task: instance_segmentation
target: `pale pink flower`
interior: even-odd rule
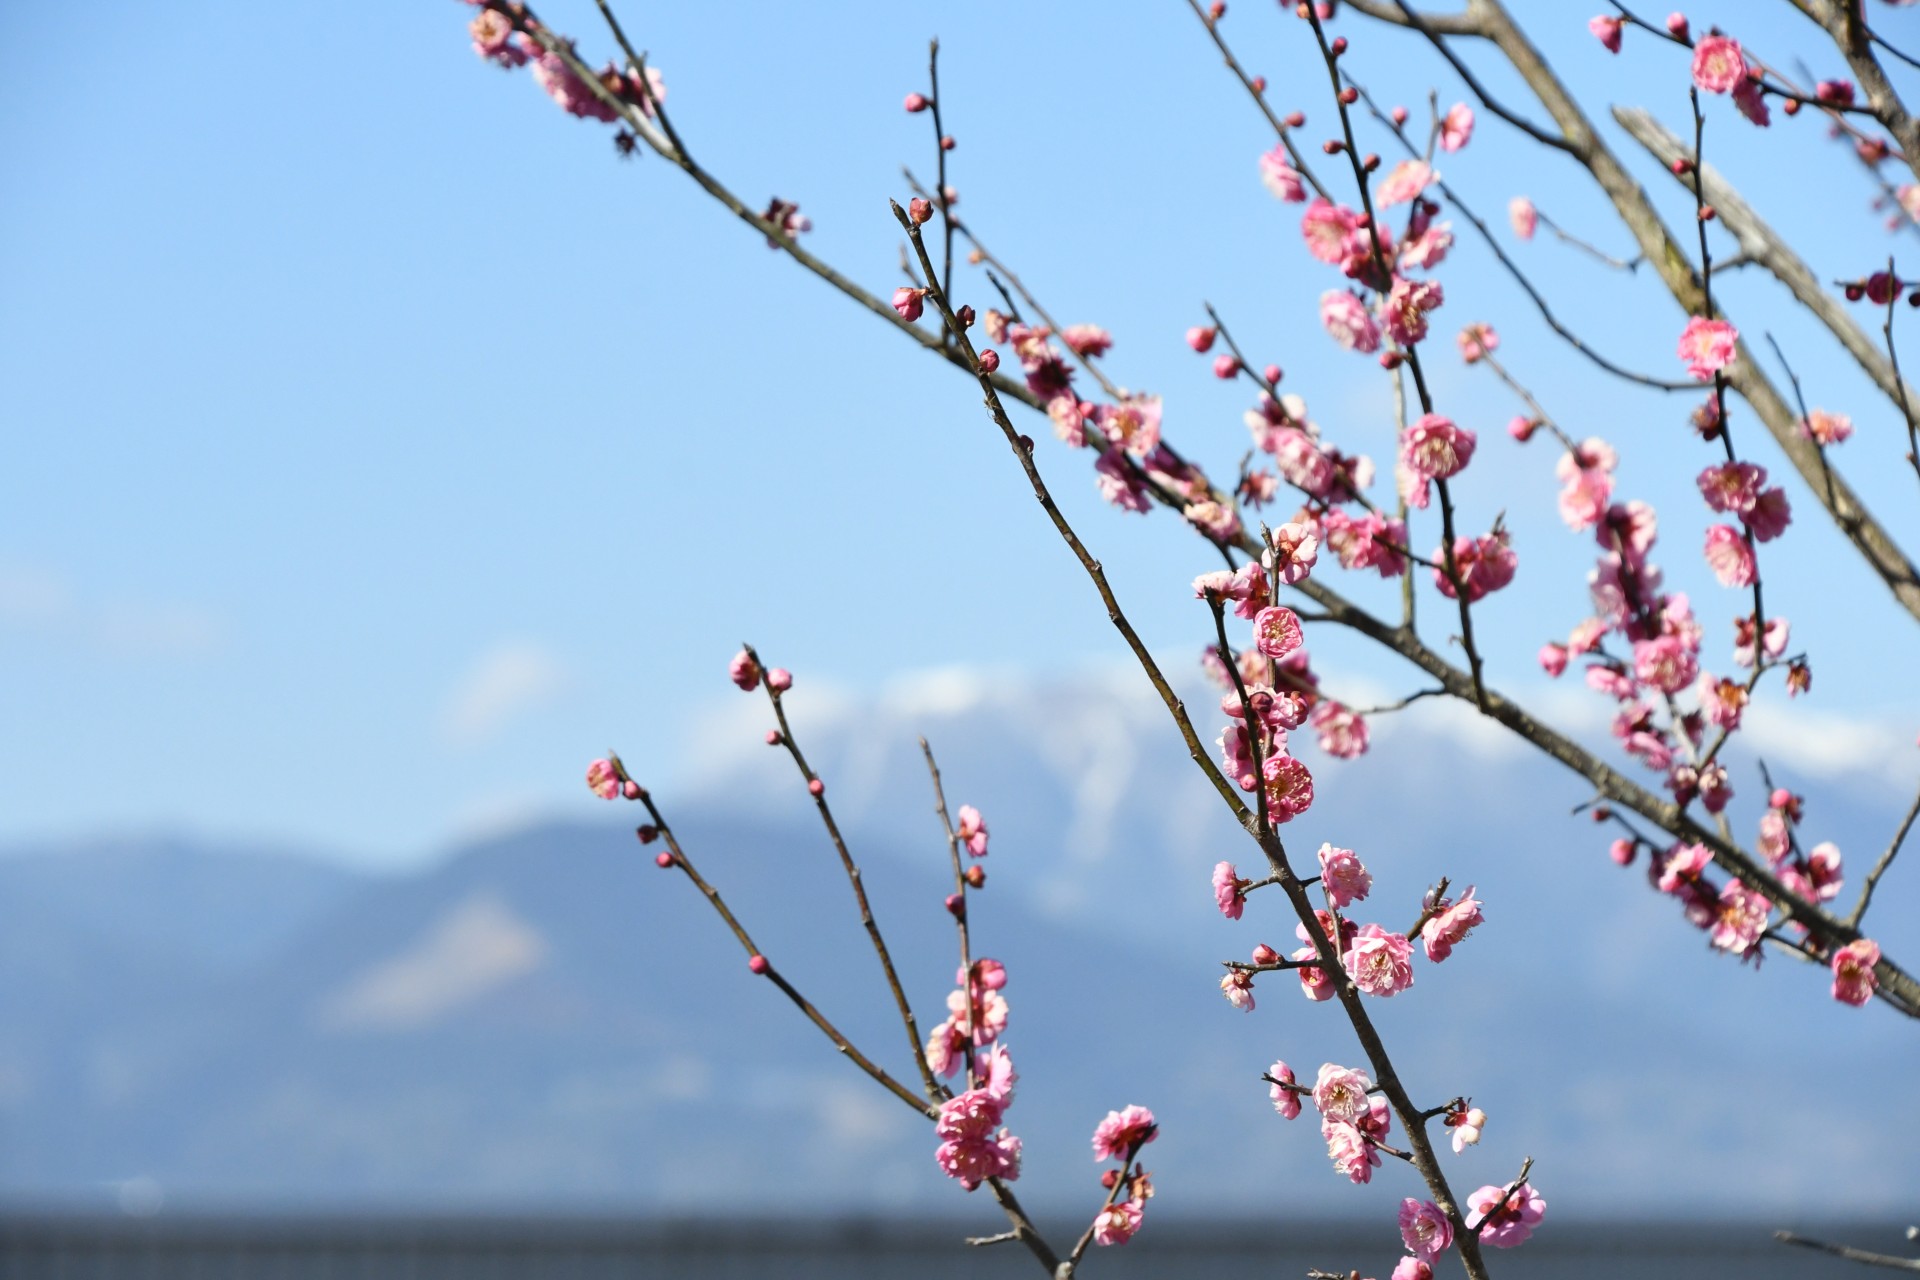
[[[1377,351],[1380,345],[1380,331],[1364,304],[1351,293],[1344,290],[1329,290],[1320,298],[1320,313],[1323,326],[1339,345],[1348,350],[1369,353]]]
[[[1538,219],[1538,213],[1532,201],[1526,196],[1517,196],[1509,203],[1509,216],[1512,227],[1517,236],[1523,240],[1531,240],[1535,235]]]
[[[1743,77],[1733,88],[1731,98],[1737,110],[1752,123],[1759,127],[1768,127],[1771,122],[1771,112],[1764,94],[1758,82],[1749,77]]]
[[[1778,486],[1761,491],[1752,508],[1743,515],[1744,523],[1756,541],[1767,542],[1781,535],[1791,523],[1791,511],[1788,499],[1783,489]]]
[[[1720,893],[1716,912],[1710,931],[1711,946],[1745,956],[1758,949],[1761,934],[1765,931],[1772,906],[1765,893],[1749,888],[1736,879],[1727,881]]]
[[[1824,447],[1842,443],[1853,434],[1853,426],[1849,416],[1815,409],[1800,424],[1801,433]],[[1913,190],[1920,191],[1920,186],[1913,186]]]
[[[1142,1224],[1145,1204],[1130,1198],[1118,1201],[1100,1211],[1093,1223],[1093,1242],[1101,1246],[1125,1245]]]
[[[1473,928],[1483,923],[1482,904],[1474,897],[1475,887],[1471,886],[1459,901],[1446,906],[1424,924],[1421,931],[1424,951],[1430,961],[1438,963],[1448,958],[1453,947],[1465,939]]]
[[[1409,1255],[1400,1258],[1388,1280],[1433,1280],[1434,1272],[1430,1263],[1417,1256]]]
[[[1668,635],[1633,643],[1634,674],[1636,679],[1662,693],[1673,694],[1693,683],[1698,673],[1697,659],[1691,649],[1677,636]]]
[[[1475,602],[1511,583],[1517,570],[1517,554],[1511,550],[1508,533],[1502,529],[1476,539],[1464,537],[1457,538],[1454,545],[1455,568],[1465,589],[1469,603]],[[1453,585],[1441,568],[1435,568],[1434,575],[1436,588],[1449,599],[1456,598]],[[1435,552],[1433,559],[1437,564],[1443,563],[1445,553],[1442,549]]]
[[[926,290],[904,286],[897,289],[892,296],[891,305],[902,318],[909,322],[917,321],[923,315]]]
[[[729,669],[729,677],[742,691],[751,691],[758,687],[762,674],[761,667],[749,652],[743,648],[731,661]]]
[[[1486,1221],[1480,1231],[1480,1242],[1494,1248],[1511,1248],[1525,1242],[1545,1215],[1546,1201],[1528,1184],[1522,1182],[1504,1206],[1495,1211],[1506,1195],[1506,1187],[1484,1186],[1468,1196],[1470,1211],[1465,1220],[1470,1229]]]
[[[1245,897],[1241,887],[1245,882],[1238,877],[1234,865],[1228,861],[1220,861],[1212,873],[1212,886],[1218,909],[1228,919],[1240,919],[1243,913]]]
[[[1356,227],[1358,215],[1346,206],[1336,206],[1324,197],[1317,197],[1309,205],[1302,218],[1301,230],[1310,254],[1323,263],[1339,264],[1347,257],[1347,239]]]
[[[1608,472],[1598,469],[1576,468],[1572,477],[1564,485],[1558,497],[1558,510],[1563,520],[1572,531],[1596,527],[1607,510],[1612,495],[1614,480]]]
[[[1439,141],[1441,149],[1450,153],[1463,149],[1471,139],[1475,122],[1474,111],[1463,102],[1454,104],[1441,120]]]
[[[1313,525],[1296,522],[1288,522],[1272,530],[1269,548],[1263,555],[1263,564],[1274,573],[1278,585],[1293,585],[1307,578],[1317,562],[1319,539]]]
[[[1134,469],[1127,466],[1118,451],[1109,451],[1100,457],[1094,468],[1097,487],[1103,498],[1121,509],[1143,514],[1150,510],[1152,504],[1145,482]]]
[[[1429,413],[1418,419],[1407,428],[1401,440],[1400,461],[1410,472],[1427,479],[1445,479],[1457,474],[1467,466],[1473,455],[1478,440],[1473,432],[1459,427],[1451,420],[1441,415]]]
[[[1323,1120],[1322,1130],[1328,1144],[1328,1153],[1337,1172],[1346,1176],[1356,1185],[1370,1182],[1372,1168],[1380,1166],[1381,1159],[1374,1143],[1353,1124],[1345,1120]]]
[[[1622,19],[1614,15],[1598,15],[1588,21],[1588,29],[1610,53],[1618,54],[1621,48],[1623,24]]]
[[[1714,374],[1734,362],[1737,357],[1738,332],[1729,322],[1691,316],[1678,342],[1678,355],[1686,365],[1691,376],[1702,381],[1711,379]]]
[[[1251,1012],[1255,1006],[1255,999],[1253,991],[1253,974],[1243,970],[1230,970],[1221,978],[1220,985],[1223,994],[1234,1007],[1246,1012]]]
[[[1739,728],[1743,710],[1750,698],[1743,683],[1702,673],[1699,683],[1698,695],[1701,710],[1709,722],[1720,728],[1731,731]]]
[[[1756,566],[1753,552],[1740,532],[1727,525],[1711,525],[1707,532],[1704,550],[1706,560],[1718,580],[1725,586],[1739,588],[1750,586],[1756,577]]]
[[[1342,955],[1347,974],[1363,992],[1380,997],[1390,997],[1411,986],[1414,980],[1411,944],[1403,934],[1382,929],[1378,924],[1370,923],[1362,926],[1350,947]]]
[[[1092,1140],[1093,1158],[1097,1161],[1109,1158],[1126,1160],[1138,1148],[1154,1140],[1157,1135],[1157,1124],[1153,1113],[1145,1107],[1130,1105],[1119,1111],[1111,1111],[1097,1126]]]
[[[1293,166],[1289,155],[1283,146],[1277,145],[1259,157],[1260,179],[1269,192],[1279,199],[1288,202],[1303,202],[1306,198],[1302,176]]]
[[[1420,1259],[1430,1260],[1446,1250],[1453,1242],[1453,1227],[1445,1215],[1432,1200],[1423,1202],[1406,1197],[1399,1208],[1398,1221],[1403,1240],[1407,1248]]]
[[[1317,497],[1326,497],[1331,490],[1335,475],[1333,460],[1320,450],[1305,431],[1287,430],[1280,433],[1273,450],[1278,469],[1288,482]]]
[[[1696,482],[1708,506],[1715,511],[1744,514],[1752,509],[1768,477],[1764,468],[1750,463],[1731,461],[1706,468],[1699,474]]]
[[[1352,850],[1339,848],[1324,842],[1318,852],[1323,887],[1334,908],[1343,908],[1355,901],[1364,900],[1370,892],[1373,878]]]
[[[1337,508],[1328,512],[1322,522],[1326,540],[1345,569],[1373,568],[1384,578],[1397,576],[1405,570],[1406,561],[1400,549],[1406,545],[1406,530],[1402,521],[1371,513],[1357,520]]]
[[[1786,618],[1770,617],[1766,622],[1763,646],[1766,655],[1771,661],[1782,657],[1789,642],[1790,626]],[[1736,643],[1734,653],[1736,666],[1753,667],[1755,659],[1752,617],[1736,619]]]
[[[1353,1123],[1370,1111],[1369,1092],[1373,1083],[1364,1072],[1325,1062],[1319,1070],[1312,1092],[1313,1101],[1323,1118]]]
[[[1790,835],[1786,818],[1779,810],[1771,808],[1762,815],[1759,824],[1759,834],[1756,846],[1758,852],[1776,864],[1783,860],[1790,851]]]
[[[1310,723],[1317,733],[1320,748],[1332,757],[1343,759],[1353,759],[1365,754],[1369,747],[1370,733],[1367,723],[1360,714],[1333,699],[1324,699],[1316,704],[1310,717]]]
[[[1430,269],[1441,264],[1454,244],[1454,239],[1449,221],[1429,225],[1418,234],[1403,241],[1399,249],[1398,262],[1402,269]]]
[[[1401,161],[1382,179],[1375,193],[1375,206],[1384,207],[1415,200],[1438,176],[1427,163],[1421,160],[1409,158]]]
[[[1260,611],[1253,619],[1254,644],[1259,652],[1272,659],[1281,659],[1298,649],[1303,644],[1303,633],[1298,616],[1290,609],[1283,606],[1271,606]]]
[[[1457,336],[1456,340],[1464,362],[1470,365],[1476,363],[1484,356],[1500,346],[1499,336],[1491,325],[1480,322],[1473,322],[1464,327]]]
[[[1487,1117],[1480,1108],[1472,1108],[1464,1111],[1449,1112],[1444,1123],[1453,1130],[1451,1142],[1456,1155],[1462,1153],[1466,1146],[1479,1144]]]
[[[1286,1087],[1296,1083],[1295,1073],[1285,1061],[1281,1060],[1272,1064],[1266,1074],[1279,1083],[1271,1084],[1269,1092],[1275,1110],[1283,1119],[1290,1120],[1297,1118],[1302,1110],[1299,1091]]]
[[[615,120],[618,115],[616,109],[594,93],[557,53],[543,51],[533,59],[532,74],[539,85],[559,105],[571,115],[608,122]]]
[[[978,858],[986,856],[988,851],[989,830],[980,812],[971,805],[962,805],[958,811],[958,824],[955,835],[973,857]]]
[[[1877,944],[1862,937],[1835,951],[1831,961],[1833,977],[1832,994],[1834,999],[1855,1006],[1863,1006],[1873,995],[1879,983],[1874,969],[1881,959],[1881,951]]]
[[[950,1016],[932,1029],[925,1050],[929,1067],[937,1077],[948,1078],[963,1065],[968,1036],[960,1020]]]
[[[972,1029],[975,1047],[982,1047],[995,1041],[1005,1029],[1009,1016],[1009,1002],[996,990],[975,987],[974,996],[975,1010],[970,1014],[967,1005],[967,993],[961,989],[950,992],[947,1001],[948,1007],[957,1025],[964,1031],[970,1016],[978,1016],[978,1024]]]
[[[1746,78],[1747,69],[1739,42],[1729,37],[1710,35],[1701,38],[1695,46],[1692,64],[1692,79],[1698,87],[1711,93],[1726,93]]]
[[[469,29],[476,55],[510,69],[526,64],[529,56],[522,44],[513,40],[514,30],[512,21],[504,13],[489,9],[477,14],[470,24]]]
[[[1009,1052],[1004,1044],[996,1044],[976,1059],[976,1065],[988,1091],[1001,1098],[1006,1106],[1011,1104],[1018,1081],[1018,1076]]]
[[[1021,1142],[1002,1127],[995,1131],[1005,1113],[1006,1099],[987,1088],[965,1091],[942,1104],[936,1124],[936,1135],[942,1140],[935,1157],[942,1170],[970,1191],[989,1178],[998,1177],[1010,1181],[1019,1178]]]
[[[1237,512],[1230,506],[1209,498],[1201,501],[1189,503],[1182,507],[1182,514],[1185,519],[1218,542],[1227,543],[1237,539],[1242,527]]]
[[[1384,311],[1388,333],[1395,343],[1404,347],[1424,340],[1429,328],[1427,313],[1438,308],[1444,302],[1444,292],[1439,282],[1427,280],[1415,281],[1396,276],[1384,304]]]
[[[1557,678],[1565,671],[1569,658],[1569,650],[1564,646],[1550,641],[1541,647],[1537,656],[1540,666],[1550,677]]]
[[[1091,358],[1102,356],[1111,348],[1113,341],[1109,332],[1103,328],[1092,324],[1069,325],[1061,331],[1060,338],[1065,345],[1079,356]]]
[[[1837,896],[1842,886],[1842,856],[1836,845],[1831,842],[1822,842],[1809,851],[1807,857],[1809,882],[1813,891],[1809,896],[1818,901],[1828,901]]]
[[[613,800],[621,793],[621,781],[612,763],[606,759],[597,759],[591,762],[586,772],[586,779],[591,790],[602,799]]]
[[[1308,810],[1314,801],[1313,779],[1306,765],[1297,759],[1287,755],[1274,755],[1263,762],[1269,820],[1276,824],[1286,823]]]
[[[1317,966],[1307,965],[1297,970],[1304,995],[1312,1002],[1322,1002],[1331,998],[1335,993],[1333,981],[1324,970]],[[1297,961],[1314,959],[1317,954],[1315,948],[1311,945],[1295,950],[1290,958]]]

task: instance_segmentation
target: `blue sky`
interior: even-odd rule
[[[728,690],[723,665],[743,637],[811,683],[866,690],[954,664],[1061,674],[1114,659],[1118,644],[1079,572],[1052,537],[968,385],[782,259],[660,161],[617,162],[605,127],[562,116],[528,79],[480,64],[467,47],[464,6],[440,0],[327,22],[304,10],[220,2],[164,24],[131,6],[25,12],[0,58],[0,128],[12,176],[0,195],[0,362],[9,428],[0,513],[0,844],[154,828],[316,847],[375,862],[420,858],[465,830],[585,803],[581,766],[612,744],[646,777],[671,785],[688,739]],[[845,2],[807,8],[748,2],[633,8],[629,27],[667,77],[676,120],[696,155],[751,203],[779,193],[814,218],[813,248],[876,289],[896,284],[898,165],[929,168],[928,127],[898,102],[924,82],[926,36],[939,33],[961,209],[1063,319],[1109,326],[1114,377],[1167,397],[1169,436],[1220,475],[1244,451],[1247,383],[1218,384],[1179,339],[1212,299],[1259,361],[1276,360],[1334,440],[1385,458],[1391,431],[1384,377],[1319,332],[1312,300],[1340,282],[1299,248],[1296,216],[1257,185],[1254,157],[1272,142],[1183,5],[887,5]],[[1462,226],[1439,332],[1482,318],[1501,328],[1504,357],[1571,429],[1621,446],[1621,494],[1651,499],[1665,517],[1661,563],[1693,592],[1717,655],[1738,602],[1704,574],[1693,473],[1709,459],[1683,423],[1692,399],[1635,391],[1598,375],[1546,332]],[[1770,598],[1814,657],[1819,712],[1907,725],[1918,718],[1910,629],[1741,411],[1742,450],[1783,475],[1801,521],[1764,555]],[[1434,385],[1443,408],[1486,442],[1462,490],[1470,525],[1506,510],[1522,559],[1522,580],[1480,615],[1495,682],[1530,689],[1532,651],[1584,616],[1580,578],[1592,550],[1553,515],[1552,453],[1504,440],[1509,397],[1438,344]],[[1920,246],[1880,230],[1859,169],[1805,117],[1760,133],[1713,101],[1707,152],[1829,280]],[[1787,346],[1815,404],[1854,413],[1859,434],[1840,457],[1868,503],[1908,546],[1920,546],[1916,488],[1887,408],[1767,280],[1746,272],[1723,286],[1734,320]],[[1152,646],[1174,656],[1198,650],[1208,630],[1185,588],[1207,559],[1167,517],[1123,517],[1100,506],[1081,460],[1048,443],[1040,460]],[[1588,340],[1628,364],[1670,376],[1682,315],[1654,281],[1611,273],[1543,237],[1516,251]],[[1484,117],[1477,140],[1441,167],[1488,216],[1525,191],[1561,223],[1618,252],[1630,245],[1583,174]],[[1612,59],[1559,2],[1515,8],[1589,104],[1644,104],[1677,128],[1686,112],[1684,55],[1641,38]],[[1332,118],[1304,29],[1271,6],[1241,3],[1227,20],[1236,47],[1318,139]],[[1350,69],[1386,101],[1458,100],[1462,88],[1417,40],[1357,24]],[[1726,2],[1694,9],[1781,63],[1822,52],[1793,15]],[[1315,648],[1325,671],[1411,689],[1393,663],[1340,640]],[[607,51],[588,2],[541,9],[596,59]],[[1677,186],[1632,158],[1675,226],[1690,215]],[[1912,16],[1882,10],[1882,28],[1915,44]],[[1526,98],[1489,64],[1488,83],[1515,104]]]

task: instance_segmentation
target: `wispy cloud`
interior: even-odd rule
[[[225,639],[225,629],[213,614],[187,602],[143,600],[130,598],[89,598],[63,576],[43,567],[17,563],[0,563],[0,631],[49,637],[118,659],[197,658],[218,651]]]
[[[513,719],[551,704],[568,687],[569,675],[563,662],[547,648],[529,641],[501,642],[477,658],[464,673],[443,708],[441,724],[443,738],[457,746],[473,747],[493,740]]]

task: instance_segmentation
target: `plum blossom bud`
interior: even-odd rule
[[[1293,1087],[1296,1083],[1296,1075],[1290,1066],[1283,1060],[1272,1063],[1266,1074],[1275,1082],[1270,1087],[1270,1097],[1276,1111],[1283,1119],[1292,1120],[1301,1114],[1300,1092]]]
[[[958,811],[958,825],[956,829],[956,837],[974,858],[984,857],[988,854],[989,831],[980,812],[971,805],[962,805]]]
[[[964,897],[959,894],[950,894],[944,900],[945,909],[956,918],[964,918],[966,909]]]
[[[1409,117],[1409,113],[1405,105],[1397,105],[1392,108],[1390,115],[1396,125],[1404,125]]]
[[[976,312],[970,304],[963,304],[954,314],[963,329],[971,329],[976,320]]]
[[[780,731],[771,729],[766,732],[765,739],[766,744],[770,746],[781,746],[784,740]]]
[[[760,665],[746,649],[742,649],[730,662],[729,677],[742,691],[751,691],[758,687],[762,672]]]
[[[636,828],[636,836],[642,845],[652,844],[658,838],[660,833],[658,828],[651,824],[644,824]]]
[[[1251,83],[1253,90],[1256,95],[1264,93],[1267,86],[1267,81],[1265,75],[1257,75],[1252,78]]]
[[[921,93],[916,92],[906,95],[903,105],[906,112],[915,114],[925,111],[931,104],[929,99]]]
[[[1588,25],[1589,30],[1598,41],[1611,53],[1618,54],[1621,50],[1623,23],[1619,17],[1614,15],[1600,15],[1590,19]]]
[[[986,874],[984,868],[977,865],[967,868],[964,877],[967,883],[971,888],[978,889],[982,888],[986,881]]]
[[[635,801],[640,799],[643,793],[639,785],[629,778],[622,784],[621,793],[624,798],[630,801]]]
[[[773,668],[766,673],[766,681],[768,688],[776,692],[784,692],[791,687],[793,680],[790,672],[781,668]]]
[[[910,202],[908,210],[910,220],[917,225],[924,224],[932,218],[932,207],[929,201],[920,197],[915,197]]]
[[[1468,1145],[1476,1145],[1480,1140],[1482,1130],[1487,1120],[1485,1113],[1479,1108],[1450,1110],[1445,1117],[1445,1124],[1453,1129],[1452,1144],[1457,1155]]]
[[[1267,944],[1262,943],[1255,946],[1251,953],[1251,961],[1256,964],[1265,965],[1278,963],[1280,959],[1279,953]]]
[[[924,310],[923,301],[927,291],[919,288],[901,287],[896,290],[890,303],[905,321],[912,322],[917,321],[922,315]]]
[[[1205,353],[1212,347],[1218,331],[1212,327],[1194,326],[1186,331],[1185,340],[1191,349],[1198,353]]]
[[[1530,440],[1541,424],[1539,420],[1520,415],[1510,420],[1507,430],[1510,437],[1523,444]]]
[[[1668,15],[1665,25],[1669,33],[1679,40],[1686,41],[1689,36],[1689,22],[1685,15],[1676,11]]]
[[[670,869],[674,864],[674,856],[669,852],[664,850],[655,856],[655,864],[662,869]]]
[[[750,971],[757,975],[765,975],[771,966],[764,955],[756,953],[749,958],[748,965]]]
[[[613,800],[620,790],[620,780],[612,763],[606,759],[595,759],[589,766],[586,772],[586,779],[591,790],[602,799]]]
[[[1623,867],[1631,865],[1635,857],[1637,847],[1633,841],[1624,837],[1616,839],[1609,844],[1609,857],[1618,865]]]
[[[1517,196],[1509,203],[1509,212],[1510,222],[1516,235],[1523,240],[1530,240],[1534,237],[1537,227],[1538,213],[1531,200],[1525,196]]]
[[[1541,647],[1538,653],[1538,660],[1541,667],[1550,677],[1557,678],[1563,673],[1568,663],[1569,653],[1566,647],[1554,642],[1549,642]]]
[[[809,794],[816,798],[822,797],[824,791],[824,784],[822,780],[818,778],[814,778],[809,781],[807,787]]]
[[[991,374],[997,371],[1001,362],[998,352],[990,348],[981,352],[978,359],[978,367],[982,372]]]
[[[1236,377],[1241,367],[1239,362],[1233,355],[1223,353],[1215,358],[1213,365],[1214,376],[1222,380],[1230,380]]]
[[[940,138],[939,143],[940,149],[944,151],[951,151],[955,149],[957,144],[954,138],[950,135]]]

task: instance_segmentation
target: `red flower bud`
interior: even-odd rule
[[[757,975],[763,975],[768,972],[770,965],[767,959],[762,955],[756,953],[749,958],[748,965],[750,971]]]
[[[903,104],[905,110],[910,113],[919,113],[924,111],[931,105],[930,100],[918,92],[907,94]]]

